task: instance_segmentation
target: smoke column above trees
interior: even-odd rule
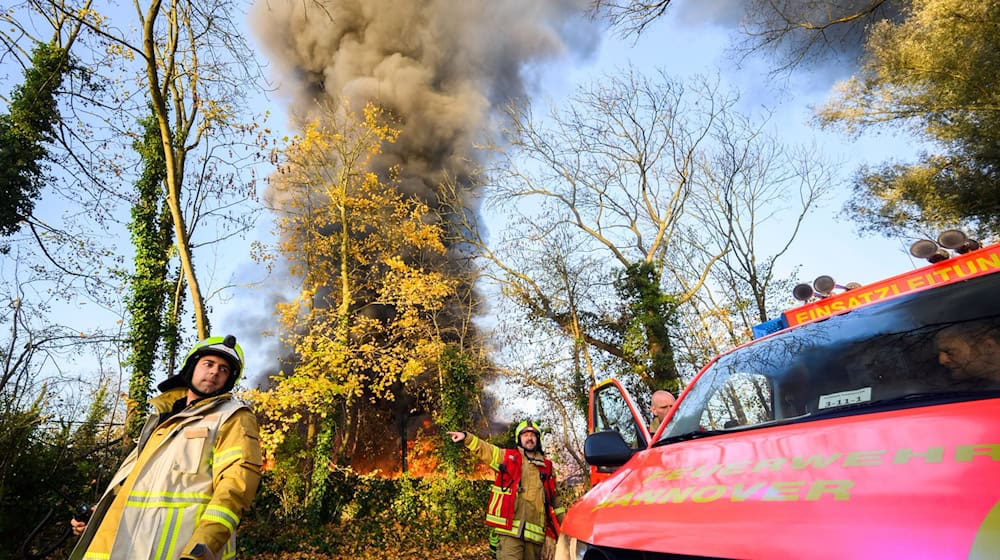
[[[370,101],[392,112],[401,135],[395,143],[383,146],[384,152],[372,171],[379,173],[396,165],[402,191],[439,209],[438,186],[447,178],[472,191],[469,200],[476,200],[474,174],[487,155],[476,146],[496,139],[503,125],[504,106],[512,102],[523,103],[558,66],[552,63],[589,56],[595,49],[600,34],[585,10],[590,0],[342,0],[311,0],[275,1],[258,0],[251,15],[253,28],[275,70],[280,94],[290,102],[287,108],[293,130],[323,115],[319,108],[347,102],[352,109],[360,109]],[[369,411],[371,424],[391,429],[415,410],[407,401],[404,388],[399,386],[394,403],[380,403]],[[370,430],[361,435],[371,460],[378,464],[394,451],[384,445],[394,436]],[[455,255],[440,265],[443,270],[465,279],[468,265],[463,255]],[[282,208],[292,192],[269,186],[264,197],[273,208]],[[457,308],[451,315],[457,324],[462,315]]]
[[[317,102],[344,99],[358,109],[371,100],[392,111],[400,120],[401,137],[395,145],[389,147],[384,166],[399,165],[403,189],[433,205],[435,188],[445,174],[463,180],[480,157],[474,146],[497,127],[498,108],[512,100],[523,100],[532,88],[532,77],[553,69],[544,63],[568,56],[589,54],[597,44],[596,26],[585,15],[586,0],[449,0],[427,1],[375,0],[299,0],[291,2],[258,1],[253,14],[254,27],[281,77],[281,91],[291,99],[290,111],[294,126],[312,118]]]

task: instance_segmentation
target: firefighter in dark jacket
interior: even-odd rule
[[[497,473],[486,514],[486,524],[492,527],[499,538],[497,560],[540,560],[546,535],[555,539],[558,535],[558,524],[564,512],[558,501],[555,488],[555,474],[552,463],[544,454],[541,444],[541,434],[537,424],[526,419],[518,425],[515,432],[517,447],[513,449],[499,448],[467,432],[447,432],[453,442],[463,442],[479,461],[486,463]]]

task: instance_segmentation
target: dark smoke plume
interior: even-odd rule
[[[344,100],[357,110],[371,101],[393,112],[400,135],[395,143],[387,146],[376,173],[398,165],[401,190],[437,208],[439,184],[448,177],[466,188],[475,188],[473,176],[483,157],[475,146],[496,136],[505,104],[525,101],[545,73],[556,70],[553,61],[589,55],[596,46],[598,31],[585,12],[588,0],[259,0],[253,14],[254,27],[279,74],[279,92],[291,100],[290,112],[293,128],[323,115],[317,108]],[[401,387],[394,404],[370,410],[370,426],[410,425],[420,411]],[[392,452],[392,435],[368,431],[365,436],[370,460],[378,464]],[[458,254],[453,261],[442,266],[462,278],[467,266]],[[283,194],[272,188],[264,195],[272,207],[281,207]]]
[[[469,176],[471,162],[477,161],[474,145],[491,126],[498,113],[494,110],[510,100],[522,100],[529,92],[529,76],[544,69],[544,63],[565,55],[584,54],[593,49],[597,34],[583,13],[588,0],[280,0],[258,2],[254,15],[255,28],[282,77],[282,91],[291,97],[292,120],[310,119],[317,101],[345,98],[356,108],[372,100],[393,111],[401,120],[401,137],[390,149],[385,165],[400,165],[403,189],[434,205],[434,190],[445,172],[460,179]]]
[[[291,100],[290,115],[295,127],[323,115],[319,108],[345,100],[356,110],[371,101],[391,111],[401,132],[397,142],[386,146],[375,173],[396,165],[402,191],[438,208],[438,186],[448,178],[469,189],[482,156],[475,147],[495,136],[505,104],[524,101],[553,60],[589,54],[595,47],[598,34],[585,9],[589,0],[311,0],[259,1],[253,13],[254,25],[281,78],[280,91]],[[272,207],[283,207],[282,196],[292,196],[271,188],[264,195]],[[441,267],[460,277],[467,270],[460,255],[454,255],[455,262]]]

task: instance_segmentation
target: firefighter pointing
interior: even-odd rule
[[[137,445],[121,465],[87,523],[73,520],[74,533],[83,534],[71,556],[71,560],[201,559],[227,559],[235,557],[235,530],[258,489],[262,462],[257,421],[248,405],[233,398],[231,392],[243,369],[243,352],[232,335],[201,340],[188,354],[181,371],[157,385],[163,393],[150,401],[155,409],[144,426]]]
[[[541,559],[543,544],[546,536],[554,538],[558,536],[558,524],[564,512],[557,499],[553,466],[542,450],[540,429],[536,423],[526,420],[519,423],[515,431],[516,449],[499,448],[467,432],[447,432],[453,442],[464,442],[478,460],[487,464],[497,472],[486,514],[486,524],[494,529],[499,538],[497,560],[537,560]]]

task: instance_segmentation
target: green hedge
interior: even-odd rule
[[[335,470],[329,474],[329,489],[322,507],[322,521],[318,524],[309,524],[304,515],[284,513],[273,474],[266,472],[259,494],[239,530],[240,555],[313,553],[318,556],[383,557],[390,551],[439,551],[443,545],[487,543],[488,530],[482,521],[489,494],[490,481],[472,481],[460,478],[388,478],[372,475],[359,475],[348,470]]]

